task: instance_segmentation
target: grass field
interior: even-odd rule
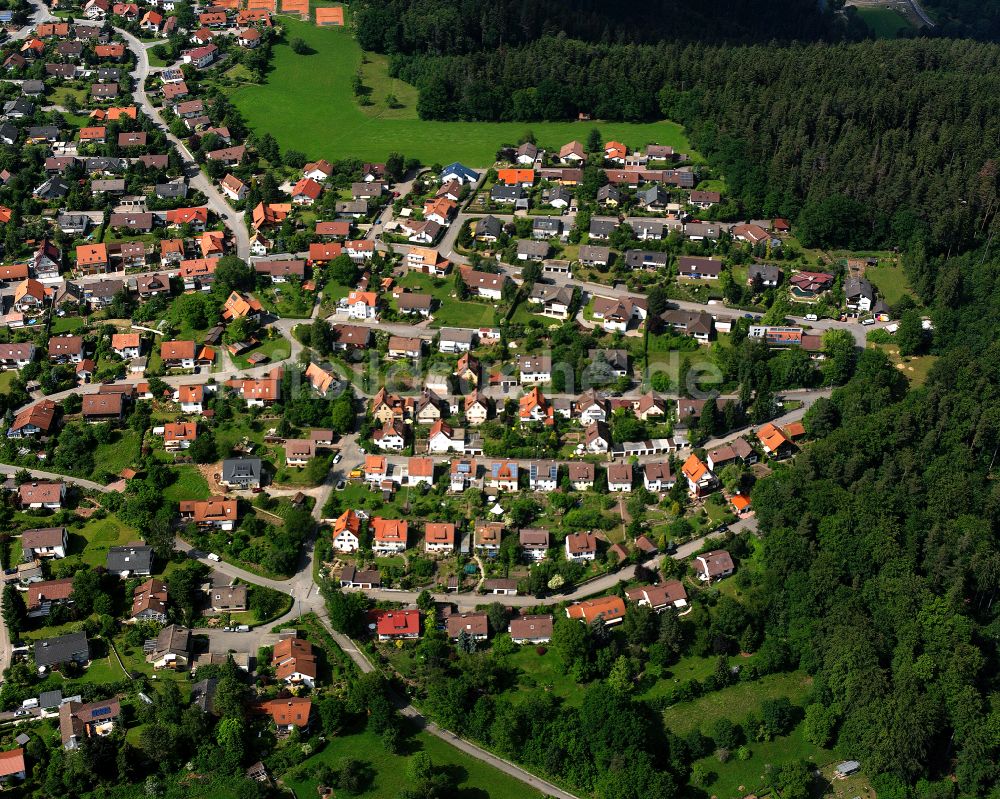
[[[758,712],[761,702],[766,699],[788,698],[793,704],[798,704],[810,689],[812,679],[802,672],[768,675],[757,681],[737,684],[688,702],[679,703],[664,711],[663,717],[666,728],[679,735],[683,735],[695,729],[705,730],[715,721],[721,718],[728,718],[735,722],[741,722],[749,712]]]
[[[831,759],[832,753],[807,742],[801,723],[790,735],[767,742],[750,744],[751,758],[741,762],[734,756],[727,763],[721,763],[713,754],[696,762],[704,766],[707,772],[714,775],[708,787],[711,794],[719,799],[738,799],[752,793],[763,795],[768,787],[766,772],[768,765],[778,768],[784,765],[804,760],[821,767]]]
[[[67,333],[76,331],[82,329],[84,325],[84,321],[82,317],[74,316],[67,316],[63,317],[58,317],[53,320],[51,327],[51,334]]]
[[[877,347],[883,350],[894,364],[908,379],[913,387],[920,387],[927,381],[930,370],[938,356],[931,355],[915,356],[905,358],[899,355],[899,349],[893,344],[882,345],[869,343],[868,347]]]
[[[900,301],[903,296],[908,294],[912,299],[917,300],[901,266],[881,265],[866,269],[865,276],[879,291],[889,305],[894,306]]]
[[[864,8],[856,7],[857,13],[870,29],[876,38],[885,39],[895,39],[900,28],[910,28],[909,23],[904,16],[897,11],[889,8]]]
[[[378,735],[366,731],[358,734],[330,738],[323,751],[307,759],[294,769],[293,775],[284,775],[283,780],[300,797],[315,796],[317,783],[310,772],[323,762],[335,766],[343,758],[357,758],[370,763],[376,777],[369,789],[356,795],[362,799],[393,799],[405,788],[410,787],[407,772],[407,756],[387,753]],[[535,799],[541,796],[524,784],[490,766],[468,756],[437,738],[421,731],[408,739],[404,748],[408,755],[422,750],[427,753],[436,767],[446,766],[457,771],[461,788],[458,799]]]
[[[260,354],[267,356],[271,362],[275,362],[283,360],[289,357],[290,351],[290,345],[287,339],[279,336],[274,338],[266,339],[258,346],[239,356],[234,356],[232,359],[236,367],[240,369],[248,369],[252,367],[248,359],[249,355]]]
[[[430,327],[469,327],[490,326],[495,323],[494,306],[484,303],[460,301],[451,296],[454,284],[452,277],[438,278],[417,272],[411,271],[399,281],[399,286],[416,291],[429,293],[440,303],[433,313],[434,319]]]
[[[175,466],[173,470],[177,477],[176,481],[166,488],[163,492],[164,498],[170,501],[178,501],[192,499],[207,499],[210,495],[210,490],[207,482],[195,465],[187,464]]]
[[[99,445],[95,452],[95,469],[99,472],[106,472],[117,475],[124,469],[133,465],[140,454],[141,435],[137,431],[127,429],[114,433],[114,438],[110,443]]]
[[[139,532],[123,524],[116,518],[110,516],[103,519],[90,521],[79,530],[70,530],[70,554],[80,553],[82,561],[92,566],[105,566],[107,553],[111,546],[121,546],[140,539]]]
[[[691,152],[681,126],[670,122],[639,124],[617,123],[489,123],[423,121],[417,118],[413,87],[392,89],[404,108],[378,110],[392,84],[384,70],[384,64],[374,55],[363,71],[375,105],[361,109],[354,99],[351,80],[361,63],[362,51],[348,30],[320,27],[289,18],[282,18],[288,42],[300,37],[316,52],[297,56],[288,44],[277,44],[273,51],[273,66],[265,85],[239,88],[231,97],[254,131],[274,134],[283,149],[299,149],[311,158],[381,160],[394,150],[429,164],[462,161],[473,167],[490,165],[500,144],[516,142],[530,128],[541,146],[557,148],[573,139],[584,140],[591,128],[598,127],[605,139],[616,139],[636,148],[650,142],[670,145],[683,152]]]

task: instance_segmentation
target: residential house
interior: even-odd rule
[[[422,339],[415,337],[390,336],[388,342],[387,357],[391,359],[407,358],[415,360],[419,359],[422,353],[423,343]]]
[[[193,369],[195,365],[196,345],[194,341],[188,340],[161,341],[160,354],[164,368],[169,369],[175,368]]]
[[[524,645],[538,645],[550,642],[552,637],[553,623],[553,618],[551,614],[542,615],[526,615],[518,616],[510,620],[508,630],[512,641],[517,644]]]
[[[593,489],[596,477],[596,470],[593,463],[585,462],[572,462],[568,464],[568,475],[570,483],[574,490],[581,491],[585,491]]]
[[[277,698],[263,702],[260,706],[261,711],[270,717],[279,733],[288,733],[295,729],[305,730],[310,726],[311,718],[312,703],[310,699],[305,697],[289,697],[287,698]]]
[[[653,492],[664,492],[672,488],[675,483],[675,477],[671,471],[669,462],[648,462],[643,465],[643,484],[646,489]]]
[[[260,458],[230,458],[223,460],[220,484],[230,488],[248,490],[261,487],[263,479],[262,462]]]
[[[647,314],[646,298],[624,296],[611,298],[599,296],[595,296],[591,308],[594,319],[600,321],[603,329],[609,332],[626,332],[637,323],[641,325]]]
[[[757,453],[745,439],[737,438],[731,442],[709,451],[706,458],[707,465],[713,472],[717,472],[726,466],[737,462],[749,465],[757,462]]]
[[[334,551],[344,553],[356,552],[360,546],[361,520],[354,510],[347,509],[335,520],[332,535]]]
[[[284,637],[273,646],[271,665],[275,672],[275,676],[289,685],[304,685],[309,688],[314,688],[318,673],[317,655],[312,644],[297,637]]]
[[[580,601],[572,604],[566,608],[567,617],[581,621],[588,625],[592,624],[598,619],[602,619],[605,626],[612,626],[623,621],[626,611],[625,602],[619,596],[609,596],[596,599]]]
[[[48,616],[53,606],[71,604],[73,591],[73,578],[65,578],[29,583],[26,599],[27,615],[31,618],[38,618]]]
[[[190,663],[193,649],[192,644],[192,634],[190,629],[176,624],[171,624],[162,628],[157,636],[154,647],[151,652],[146,655],[146,661],[152,664],[155,669],[167,668],[177,670],[187,668]]]
[[[487,641],[489,628],[487,614],[475,612],[469,613],[456,613],[448,615],[445,619],[446,632],[450,640],[457,640],[463,635],[475,641]]]
[[[38,509],[61,510],[67,487],[61,482],[33,481],[22,483],[18,488],[18,503],[21,509]]]
[[[631,463],[627,462],[616,462],[610,464],[607,468],[607,483],[609,492],[631,492],[633,485],[633,468]]]
[[[449,468],[450,478],[450,490],[453,492],[461,492],[478,482],[478,464],[474,459],[463,459],[452,460]]]
[[[716,258],[692,256],[680,256],[677,263],[678,269],[678,276],[683,279],[698,280],[719,280],[723,266],[722,261]]]
[[[41,401],[21,411],[7,429],[7,438],[19,439],[34,436],[46,436],[52,430],[55,418],[56,404],[50,400],[41,400]]]
[[[729,552],[724,550],[715,550],[697,556],[691,563],[699,580],[711,584],[712,581],[724,578],[731,575],[736,568]]]
[[[224,531],[231,531],[235,529],[239,521],[238,501],[233,498],[214,496],[204,500],[183,500],[179,502],[179,517],[181,522],[185,524],[193,524],[201,528],[213,528]]]
[[[593,533],[587,532],[578,532],[567,535],[564,541],[565,554],[568,559],[577,562],[588,561],[592,561],[596,559],[598,549],[597,538]]]
[[[425,553],[450,553],[454,551],[456,540],[456,525],[452,523],[426,523],[425,528]]]
[[[474,347],[476,337],[474,331],[470,329],[442,328],[439,334],[439,351],[443,353],[451,353],[468,352]]]
[[[481,553],[491,558],[495,557],[499,552],[504,527],[501,522],[488,522],[480,520],[476,522],[474,533],[474,548]]]
[[[521,355],[516,358],[519,377],[519,381],[522,385],[530,384],[550,383],[552,376],[552,366],[551,355]]]
[[[36,668],[57,669],[61,666],[71,663],[86,664],[90,659],[89,643],[85,631],[69,633],[51,638],[37,640],[33,646],[34,661]]]
[[[709,492],[715,487],[716,479],[714,474],[698,456],[692,453],[686,460],[682,467],[682,474],[686,478],[689,491],[693,496],[697,497]]]
[[[487,487],[503,491],[516,491],[518,488],[518,465],[516,461],[493,461],[490,465],[487,475]]]
[[[377,638],[381,641],[415,639],[420,637],[420,612],[416,610],[374,610],[369,612],[369,617],[375,625]]]
[[[503,288],[509,279],[503,275],[476,271],[468,268],[463,268],[462,273],[463,279],[471,293],[476,296],[499,301],[502,297]]]
[[[584,430],[584,446],[586,451],[595,454],[600,454],[609,452],[611,447],[611,437],[609,427],[603,422],[596,421],[587,425]]]
[[[407,485],[411,486],[416,486],[422,484],[429,486],[433,486],[434,467],[434,463],[432,459],[427,457],[409,457],[406,472]]]
[[[168,589],[163,581],[155,578],[151,578],[134,589],[131,613],[131,621],[152,621],[164,624],[167,620]]]
[[[372,551],[378,556],[384,556],[402,553],[407,549],[408,523],[403,520],[386,519],[376,516],[371,521],[371,527],[373,535]]]
[[[534,491],[547,493],[555,490],[558,486],[558,469],[559,465],[556,461],[548,460],[532,461],[529,465],[529,488]]]
[[[373,442],[380,450],[395,451],[402,451],[406,444],[406,430],[402,422],[397,419],[393,419],[384,423],[382,427],[373,433]]]
[[[548,529],[534,528],[525,528],[519,531],[519,541],[522,551],[528,559],[534,562],[539,562],[545,559],[550,545],[550,537]]]
[[[669,608],[682,609],[687,606],[687,595],[686,590],[681,582],[677,580],[671,580],[658,585],[637,586],[626,590],[626,598],[640,606],[648,606],[655,612],[659,613]]]
[[[753,285],[757,284],[765,288],[778,286],[781,281],[782,273],[780,268],[774,265],[753,263],[749,266],[748,273],[748,284]]]
[[[6,370],[11,369],[18,369],[22,368],[33,361],[35,356],[36,348],[34,344],[30,342],[25,342],[21,343],[0,344],[0,369]]]
[[[22,560],[26,562],[45,559],[61,559],[66,557],[68,549],[68,535],[66,527],[51,527],[49,528],[36,528],[23,531],[21,535],[21,542]]]
[[[106,556],[106,571],[125,579],[135,576],[149,577],[152,572],[154,553],[152,547],[138,544],[130,544],[125,546],[114,546],[110,547]]]
[[[114,353],[120,357],[127,360],[141,356],[141,337],[139,333],[116,333],[112,335],[111,347]]]
[[[782,429],[771,423],[767,423],[757,430],[757,438],[765,454],[774,458],[779,459],[787,457],[795,452],[795,446]]]

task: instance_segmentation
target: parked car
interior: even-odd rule
[[[805,318],[806,321],[818,321],[818,315],[814,314],[806,314],[804,318]]]

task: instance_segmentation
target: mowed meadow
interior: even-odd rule
[[[384,57],[372,56],[363,69],[364,83],[372,89],[372,106],[361,108],[353,94],[352,79],[362,62],[362,51],[349,30],[323,27],[282,16],[279,23],[286,29],[285,41],[274,48],[272,68],[264,85],[248,85],[233,92],[232,99],[255,131],[272,133],[282,148],[303,151],[309,158],[382,160],[393,150],[428,164],[460,161],[474,167],[492,164],[499,145],[516,142],[523,133],[530,129],[541,146],[556,147],[574,139],[584,140],[592,127],[599,127],[605,140],[616,139],[634,148],[653,142],[691,152],[681,126],[668,121],[645,124],[594,122],[524,122],[502,123],[424,121],[416,117],[416,90],[388,77]],[[288,43],[297,38],[304,40],[314,52],[304,55],[295,54]],[[385,102],[387,93],[393,93],[403,107],[389,109]]]

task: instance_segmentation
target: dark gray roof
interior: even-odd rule
[[[662,236],[665,228],[665,223],[661,220],[641,218],[632,218],[627,221],[637,235],[645,234],[646,235]]]
[[[504,202],[513,203],[520,199],[524,196],[524,189],[520,186],[511,186],[513,187],[503,186],[498,184],[493,186],[490,193],[491,199],[498,202]]]
[[[847,299],[864,297],[870,300],[874,299],[874,290],[871,283],[867,279],[852,277],[848,277],[844,283],[844,294]]]
[[[33,114],[35,106],[34,103],[23,97],[18,97],[17,99],[5,102],[3,108],[4,114],[11,116],[27,116]]]
[[[88,640],[85,632],[81,631],[38,641],[34,644],[34,659],[37,667],[49,667],[76,660],[89,660],[89,649]]]
[[[183,198],[187,197],[188,186],[184,181],[156,184],[154,190],[157,197],[168,199]]]
[[[559,218],[553,217],[546,217],[536,217],[533,221],[532,227],[534,231],[555,232],[561,232],[562,228],[562,222]]]
[[[59,177],[54,177],[47,180],[38,187],[34,192],[38,197],[45,198],[56,198],[65,196],[69,190],[69,185]]]
[[[627,266],[633,269],[637,269],[666,266],[668,258],[667,253],[647,250],[632,249],[625,252],[625,261]]]
[[[195,705],[205,713],[214,713],[214,698],[218,682],[217,678],[207,678],[196,683],[192,686],[191,695],[191,700],[193,705]]]
[[[127,167],[127,162],[123,158],[103,157],[89,157],[84,160],[85,170],[90,173],[97,172],[124,173]]]
[[[29,127],[27,132],[28,138],[43,138],[51,140],[59,139],[59,128],[55,126],[32,126],[34,127]]]
[[[767,282],[778,282],[781,278],[781,269],[775,265],[765,264],[751,264],[749,268],[749,277],[752,281],[754,277],[759,275],[762,281]]]
[[[9,123],[0,124],[0,140],[13,143],[17,141],[18,135],[18,131],[16,127]]]
[[[61,690],[51,690],[49,691],[44,691],[39,694],[39,706],[42,708],[58,707],[64,698]]]
[[[591,236],[596,235],[608,236],[618,227],[618,221],[616,218],[592,218],[590,224],[589,232]]]
[[[109,572],[119,573],[128,571],[143,574],[152,572],[153,550],[150,546],[140,545],[132,546],[116,546],[109,549],[106,559],[106,566]]]
[[[600,187],[597,193],[597,201],[615,200],[619,200],[621,196],[621,193],[617,186],[610,184],[605,184],[604,186]]]
[[[642,204],[646,205],[659,204],[666,204],[669,200],[669,195],[658,183],[643,190],[638,193],[638,198]]]
[[[245,481],[260,482],[262,467],[262,461],[258,458],[237,458],[224,460],[222,467],[222,482],[240,482]]]
[[[503,231],[503,222],[495,217],[489,215],[476,222],[475,232],[477,236],[489,235],[495,237],[499,237]]]
[[[39,94],[44,92],[45,86],[44,82],[41,80],[24,80],[21,85],[22,92],[25,94]]]
[[[545,241],[521,240],[517,242],[517,251],[520,256],[522,254],[531,257],[544,258],[548,253],[551,245]]]
[[[587,356],[593,361],[600,360],[608,364],[615,369],[623,370],[628,368],[628,354],[627,350],[621,349],[590,349]]]

